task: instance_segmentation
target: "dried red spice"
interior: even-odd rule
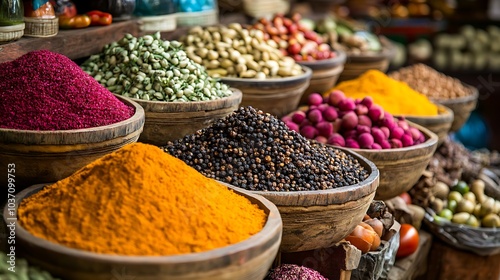
[[[294,264],[283,264],[276,268],[272,269],[268,275],[266,276],[265,280],[329,280],[324,277],[317,271],[303,266],[299,266]]]
[[[29,52],[15,60],[0,64],[0,128],[31,130],[64,130],[90,128],[112,124],[128,119],[134,114],[134,109],[122,102],[92,77],[83,71],[78,65],[68,58],[60,54],[45,50]]]

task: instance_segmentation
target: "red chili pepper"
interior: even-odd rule
[[[91,25],[94,26],[103,26],[110,25],[112,22],[112,15],[109,13],[103,12],[96,10],[94,10],[86,13],[91,19]]]

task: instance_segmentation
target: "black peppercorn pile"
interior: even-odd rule
[[[172,155],[182,160],[206,176],[249,190],[268,191],[300,191],[329,189],[356,184],[362,181],[368,177],[368,171],[364,169],[356,159],[337,149],[320,144],[312,143],[296,132],[288,129],[282,121],[268,114],[250,107],[242,108],[216,122],[211,126],[173,142],[169,142],[163,149]]]

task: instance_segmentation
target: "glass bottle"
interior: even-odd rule
[[[18,0],[1,0],[0,13],[0,26],[10,26],[24,23],[24,12],[23,5],[22,1]]]

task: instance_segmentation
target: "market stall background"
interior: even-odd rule
[[[275,1],[277,12],[285,7],[316,19],[322,17],[326,9],[319,13],[315,4],[331,4],[329,12],[340,14],[350,11],[350,16],[364,20],[375,34],[387,36],[393,44],[402,43],[401,47],[383,71],[391,71],[416,63],[424,63],[442,72],[478,89],[477,107],[461,129],[451,134],[451,138],[464,144],[471,150],[480,149],[497,150],[500,136],[496,111],[500,87],[499,74],[495,56],[499,51],[494,44],[498,34],[492,26],[498,26],[498,19],[486,19],[485,14],[492,13],[486,6],[466,6],[466,1],[457,1],[458,7],[449,7],[444,4],[435,6],[422,1],[406,1],[388,6],[384,1],[374,1],[368,5],[362,1],[348,1],[339,6],[333,1],[300,1],[283,4],[284,1]],[[128,19],[125,15],[124,21],[118,21],[108,26],[92,27],[76,30],[59,30],[56,36],[41,38],[32,38],[24,37],[18,40],[0,45],[0,62],[13,60],[30,51],[42,49],[47,49],[64,55],[80,64],[93,55],[101,52],[105,45],[119,41],[126,32],[137,37],[153,33],[144,17]],[[492,270],[488,263],[493,264],[498,263],[498,255],[480,257],[460,251],[459,256],[445,264],[433,257],[425,258],[425,255],[435,256],[434,252],[441,250],[450,256],[457,256],[457,250],[441,242],[434,236],[431,243],[426,233],[422,233],[420,250],[406,259],[399,260],[388,275],[383,273],[375,278],[399,279],[405,277],[442,277],[442,279],[455,275],[470,275],[471,279],[484,277],[493,279],[500,272]],[[252,16],[272,16],[269,10],[250,9],[249,2],[219,1],[219,9],[211,10],[218,12],[220,23],[253,23]],[[450,54],[455,56],[443,58],[443,54],[448,47],[442,47],[439,42],[461,36],[468,40],[483,36],[488,31],[487,35],[490,40],[479,46],[465,45]],[[172,24],[162,26],[161,39],[166,40],[177,40],[189,30],[190,26],[182,26],[178,20],[176,29]],[[478,62],[470,62],[471,53],[491,50],[489,64],[479,61],[485,57],[476,57]],[[342,250],[339,246],[328,250],[325,256],[345,256],[344,260],[349,260],[348,251]],[[302,257],[304,261],[309,255],[300,256],[292,254],[281,258],[292,263]],[[172,10],[170,6],[163,13],[157,21],[166,21]],[[359,273],[341,273],[333,277],[359,277]],[[193,23],[212,24],[213,12],[205,18],[206,22],[197,21]],[[338,271],[349,271],[357,269],[351,264],[347,264]],[[197,11],[183,10],[182,13],[204,13],[200,5]],[[495,165],[494,157],[490,156],[484,165]],[[323,258],[324,264],[323,271],[333,270]],[[443,40],[442,34],[453,34]],[[316,264],[315,268],[321,270],[322,265]],[[460,55],[469,59],[460,61]],[[462,16],[466,10],[468,17]],[[342,264],[342,259],[334,261]],[[470,18],[470,10],[474,16]],[[353,255],[352,259],[360,258]],[[417,264],[423,267],[417,269]]]

